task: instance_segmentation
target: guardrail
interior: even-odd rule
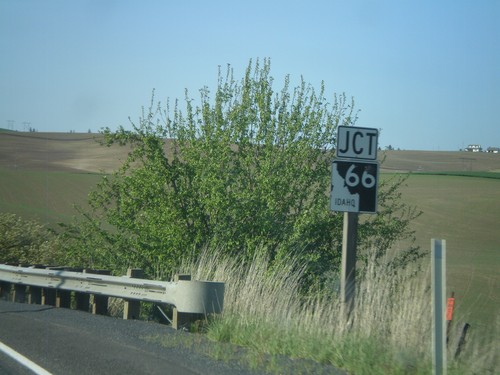
[[[76,309],[89,310],[90,295],[94,296],[91,306],[92,312],[96,314],[106,314],[108,306],[108,297],[117,297],[125,300],[124,313],[124,319],[139,318],[140,301],[167,304],[175,306],[172,326],[177,329],[202,315],[222,312],[224,296],[224,283],[190,280],[190,276],[186,275],[179,277],[173,282],[153,281],[136,277],[141,274],[140,270],[129,270],[127,276],[112,276],[104,274],[100,271],[84,270],[79,272],[62,268],[41,269],[32,267],[19,267],[7,265],[0,265],[0,295],[5,295],[12,292],[13,301],[43,304],[53,305],[59,307],[70,307],[73,292],[73,304]]]

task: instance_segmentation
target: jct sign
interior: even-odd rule
[[[376,160],[377,156],[378,130],[373,128],[350,127],[344,126],[338,126],[337,143],[337,149],[336,153],[338,158],[348,158],[370,160]]]
[[[378,170],[378,163],[334,160],[332,166],[332,180],[330,204],[330,210],[337,211],[363,213],[376,213],[377,209],[377,192]]]
[[[367,128],[339,126],[337,137],[337,159],[333,161],[332,170],[330,209],[334,211],[338,211],[358,213],[377,213],[377,196],[378,174],[379,166],[377,161],[378,135],[378,130],[373,128]]]

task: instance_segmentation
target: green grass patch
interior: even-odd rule
[[[33,171],[21,169],[14,169],[0,168],[0,212],[14,213],[26,219],[35,219],[51,227],[56,227],[57,222],[68,222],[76,212],[73,205],[86,205],[88,194],[101,178],[99,174],[61,172],[51,171]]]
[[[276,323],[264,322],[258,319],[251,323],[247,322],[243,323],[241,317],[225,317],[211,324],[207,336],[217,342],[227,342],[244,348],[247,352],[247,358],[256,358],[257,354],[263,352],[268,355],[277,357],[273,362],[275,366],[271,372],[284,373],[282,368],[276,365],[278,357],[286,357],[296,361],[309,360],[317,364],[345,369],[356,374],[385,374],[428,374],[430,367],[429,359],[423,360],[410,351],[397,350],[380,342],[378,337],[373,337],[350,335],[340,338],[330,335],[312,334],[306,330],[295,327],[277,327]]]

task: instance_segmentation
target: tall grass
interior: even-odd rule
[[[224,281],[226,285],[223,315],[213,321],[208,328],[208,336],[213,340],[237,344],[255,352],[312,360],[324,364],[330,364],[356,374],[431,374],[431,352],[432,342],[430,268],[426,262],[400,273],[394,272],[384,263],[369,262],[358,282],[354,308],[348,319],[335,293],[323,293],[312,296],[300,294],[301,266],[292,262],[271,265],[266,258],[258,255],[250,262],[227,258],[207,251],[197,262],[185,267],[196,279]],[[480,348],[468,343],[469,353],[463,353],[460,361],[449,360],[449,374],[493,374],[498,372],[498,359],[493,348]]]

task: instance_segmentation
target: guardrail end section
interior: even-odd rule
[[[221,313],[223,309],[224,299],[224,290],[225,286],[223,282],[197,281],[188,281],[178,280],[176,290],[175,306],[179,312],[206,314]]]

